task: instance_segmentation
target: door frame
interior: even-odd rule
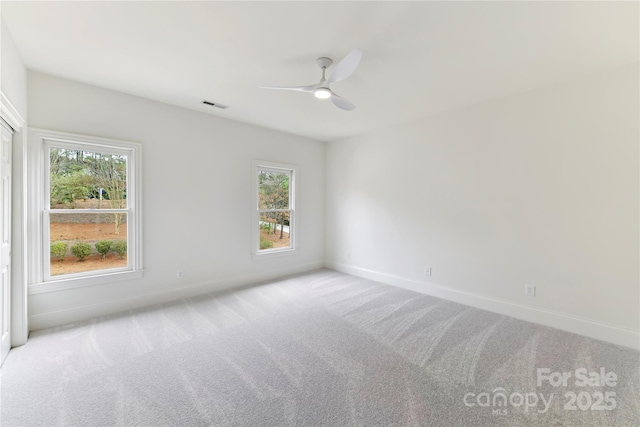
[[[11,264],[12,269],[11,288],[11,348],[25,344],[29,334],[27,303],[27,275],[28,271],[27,258],[27,199],[24,190],[27,176],[26,161],[27,136],[26,122],[4,93],[0,89],[0,115],[14,130],[13,140],[12,197],[12,250],[13,254]],[[19,242],[20,252],[15,251],[17,241]],[[15,175],[19,170],[20,176]]]

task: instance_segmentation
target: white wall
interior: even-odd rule
[[[639,67],[635,64],[620,69],[454,111],[384,130],[327,144],[327,177],[326,258],[330,267],[433,294],[477,306],[631,346],[638,347],[639,309]],[[524,296],[524,284],[537,285],[537,295],[533,298]],[[423,276],[424,265],[432,266],[432,277]]]
[[[11,265],[12,283],[12,346],[23,345],[27,339],[28,328],[25,315],[26,308],[25,275],[24,253],[25,249],[24,243],[25,237],[23,215],[24,200],[23,173],[24,150],[26,146],[26,128],[21,129],[13,135],[12,176],[13,183],[12,204],[12,261]],[[4,22],[0,17],[0,90],[22,121],[26,124],[27,118],[27,71],[19,54],[12,38]]]
[[[211,290],[237,286],[272,277],[322,267],[324,260],[324,223],[325,143],[253,126],[39,73],[29,72],[29,125],[33,127],[141,142],[143,146],[143,187],[144,279],[30,296],[29,303],[31,327],[35,329]],[[251,159],[269,160],[297,165],[299,169],[297,184],[297,250],[295,254],[268,260],[252,260],[250,253],[251,213]],[[175,279],[178,267],[186,273],[182,280]]]

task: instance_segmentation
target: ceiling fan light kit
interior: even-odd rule
[[[332,94],[330,90],[329,89],[324,87],[320,87],[320,88],[315,89],[313,93],[316,98],[322,99],[326,99],[330,98]]]
[[[334,63],[330,58],[322,57],[316,59],[316,63],[322,70],[322,76],[320,81],[316,84],[304,86],[277,87],[269,86],[261,86],[261,88],[299,91],[313,93],[316,98],[323,99],[331,99],[334,105],[341,109],[349,111],[357,108],[351,102],[335,94],[330,88],[331,83],[343,80],[350,76],[359,65],[362,55],[362,50],[355,48],[337,64],[328,79],[325,76],[325,70]]]

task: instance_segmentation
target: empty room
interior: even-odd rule
[[[413,2],[133,1],[0,1],[0,325],[0,426],[640,426],[640,4],[636,1],[417,1]]]

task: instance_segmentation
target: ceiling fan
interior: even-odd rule
[[[346,99],[335,94],[330,88],[331,83],[343,80],[350,76],[359,65],[362,55],[362,50],[355,48],[338,63],[329,77],[325,78],[325,70],[332,65],[333,61],[327,57],[321,57],[316,60],[317,65],[322,69],[322,76],[320,81],[315,84],[304,86],[291,86],[287,87],[271,86],[260,86],[260,88],[299,91],[304,92],[313,93],[315,97],[322,99],[330,98],[334,105],[344,110],[352,110],[357,107]]]

